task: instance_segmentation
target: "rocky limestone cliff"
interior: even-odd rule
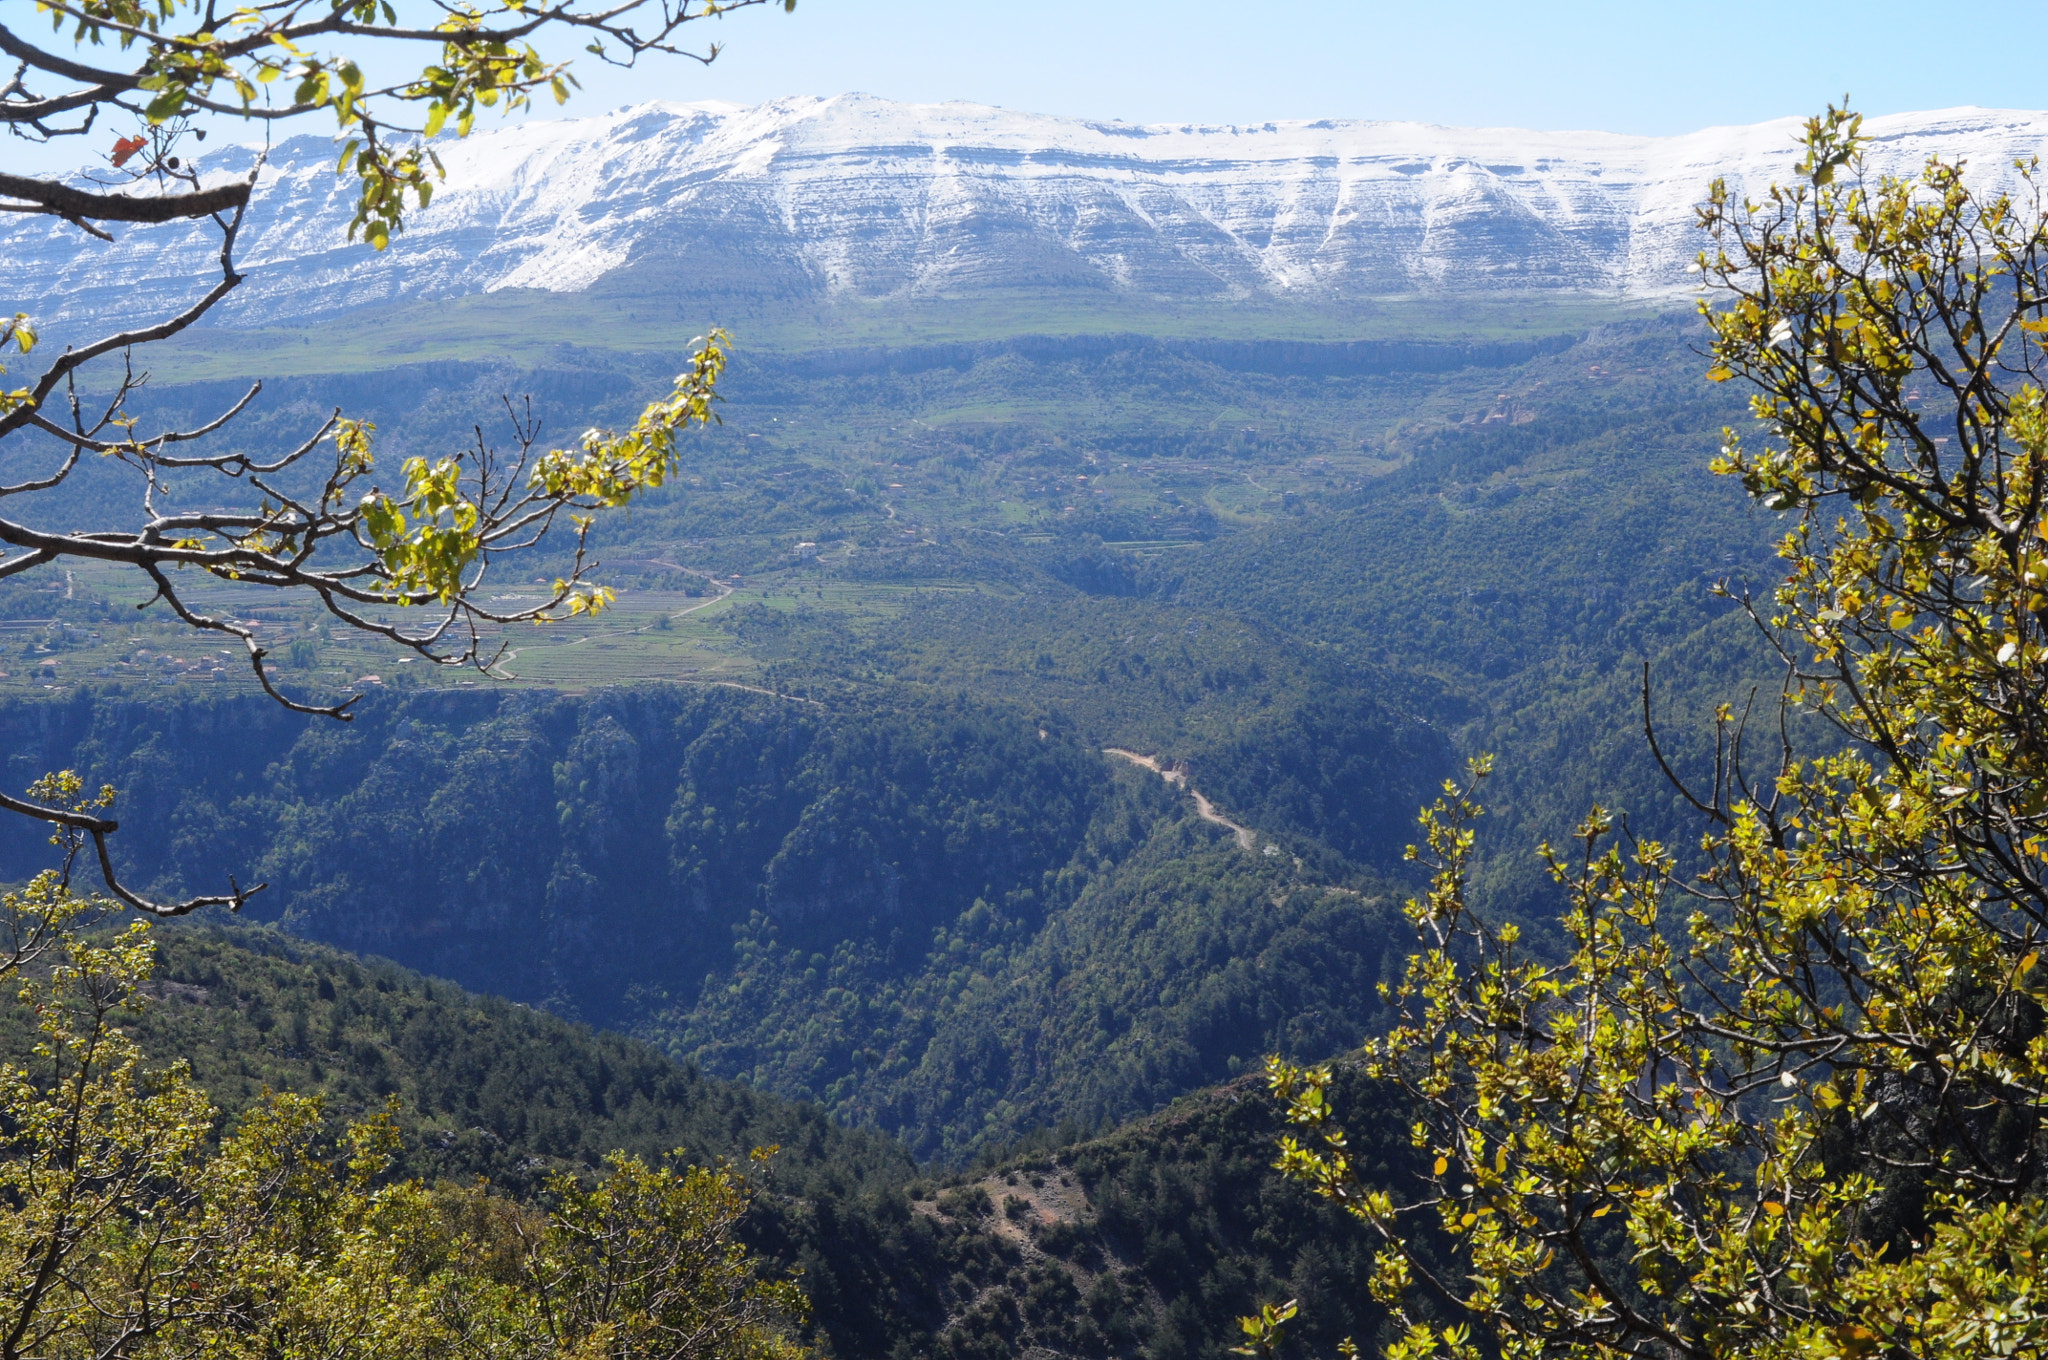
[[[525,122],[441,146],[448,184],[384,254],[344,241],[351,191],[334,174],[334,148],[325,137],[299,137],[271,149],[240,254],[250,278],[221,319],[312,318],[365,304],[518,289],[576,292],[628,280],[666,295],[819,301],[838,296],[932,298],[1035,292],[1183,300],[1288,299],[1327,304],[1390,296],[1536,293],[1646,299],[1683,293],[1697,243],[1693,210],[1717,174],[1754,194],[1792,172],[1795,119],[1660,138],[1335,120],[1224,126],[1099,124],[962,103],[912,105],[855,94],[784,99],[750,109],[718,104],[648,104],[576,120]],[[51,320],[103,316],[138,301],[163,308],[203,288],[213,248],[209,231],[187,226],[132,230],[108,246],[48,218],[21,218],[0,231],[0,291]],[[1960,109],[1871,119],[1873,169],[1908,173],[1933,154],[1970,160],[1991,180],[2012,180],[2011,162],[2048,144],[2048,113]],[[248,174],[256,152],[229,147],[205,160],[209,178]]]

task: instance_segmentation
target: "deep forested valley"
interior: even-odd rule
[[[72,761],[177,815],[136,821],[123,854],[167,892],[210,880],[226,862],[272,885],[248,912],[293,931],[636,1034],[715,1073],[824,1103],[839,1120],[902,1134],[920,1154],[955,1159],[1066,1120],[1091,1128],[1141,1113],[1276,1049],[1320,1055],[1357,1043],[1377,1006],[1371,987],[1400,954],[1392,890],[1372,866],[1322,849],[1313,868],[1293,852],[1247,855],[1160,780],[1013,713],[954,698],[796,702],[735,690],[660,687],[576,698],[427,692],[378,698],[351,724],[310,725],[254,695],[163,706],[93,695],[7,709],[5,745],[16,767]],[[1400,811],[1425,795],[1447,754],[1417,737],[1408,749],[1356,714],[1345,768],[1372,772],[1350,790],[1401,803],[1364,809],[1380,838],[1349,848],[1383,864],[1398,859]],[[10,826],[12,862],[31,860],[37,838]]]
[[[1690,322],[1664,318],[1518,345],[1236,348],[1135,339],[749,358],[728,378],[725,424],[687,447],[685,477],[602,532],[627,629],[548,634],[559,668],[481,684],[399,670],[274,603],[257,608],[288,692],[363,694],[347,724],[285,712],[230,665],[200,670],[119,578],[27,576],[0,583],[0,747],[10,788],[65,766],[120,789],[117,856],[131,880],[164,895],[216,890],[227,873],[268,884],[233,930],[170,930],[147,1042],[185,1056],[230,1114],[264,1086],[330,1090],[343,1105],[403,1098],[409,1173],[520,1184],[613,1146],[731,1156],[760,1141],[785,1147],[755,1234],[779,1259],[804,1265],[820,1336],[837,1355],[1220,1355],[1238,1313],[1278,1294],[1299,1297],[1308,1340],[1370,1335],[1364,1237],[1267,1173],[1276,1122],[1253,1077],[1262,1057],[1334,1058],[1373,1033],[1414,936],[1401,914],[1415,814],[1470,754],[1497,752],[1480,878],[1491,906],[1539,924],[1555,906],[1532,851],[1601,800],[1649,835],[1688,824],[1641,740],[1645,664],[1668,752],[1697,769],[1705,714],[1773,677],[1715,581],[1737,592],[1769,581],[1771,522],[1704,469],[1736,402],[1701,379]],[[558,426],[621,417],[667,361],[565,351],[545,372],[442,363],[369,378],[281,383],[237,438],[276,437],[328,399],[367,409],[405,451],[459,438],[481,402],[527,391]],[[0,882],[25,879],[45,852],[39,829],[0,822]],[[96,469],[50,513],[89,513],[116,473]],[[1393,1165],[1410,1153],[1393,1110],[1371,1155]],[[164,389],[169,414],[218,399],[211,388]],[[662,669],[677,637],[716,661]]]
[[[679,1147],[695,1160],[744,1159],[752,1148],[777,1148],[747,1232],[752,1245],[777,1265],[799,1268],[814,1309],[809,1338],[835,1355],[933,1355],[980,1360],[1038,1347],[1070,1355],[1217,1355],[1237,1316],[1279,1290],[1317,1302],[1314,1336],[1370,1335],[1378,1314],[1360,1299],[1371,1261],[1364,1234],[1338,1213],[1269,1183],[1267,1164],[1278,1121],[1250,1078],[1188,1098],[1104,1137],[1018,1148],[957,1171],[927,1174],[895,1140],[836,1125],[815,1104],[783,1100],[670,1061],[652,1048],[412,973],[257,929],[169,929],[149,1001],[134,1026],[151,1058],[189,1061],[228,1125],[269,1089],[323,1094],[335,1119],[358,1117],[396,1096],[404,1148],[392,1174],[463,1183],[481,1177],[504,1194],[529,1195],[552,1170],[588,1170],[615,1147],[652,1157]],[[0,1013],[0,1052],[18,1057],[23,1017]],[[1398,1161],[1408,1150],[1393,1138],[1376,1155]]]

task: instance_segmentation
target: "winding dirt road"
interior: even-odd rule
[[[1123,759],[1158,774],[1167,782],[1189,793],[1195,803],[1198,816],[1205,821],[1222,826],[1233,832],[1237,846],[1251,852],[1256,842],[1256,833],[1249,829],[1221,815],[1201,792],[1189,787],[1185,772],[1174,768],[1162,766],[1157,758],[1122,748],[1102,748],[1104,753]]]

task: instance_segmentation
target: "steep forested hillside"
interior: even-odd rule
[[[776,1184],[790,1193],[848,1195],[906,1181],[917,1169],[904,1147],[883,1135],[836,1126],[817,1108],[702,1075],[636,1042],[411,972],[383,960],[365,959],[260,928],[213,926],[202,921],[158,929],[159,960],[147,1002],[129,1027],[154,1058],[183,1058],[229,1122],[269,1089],[323,1093],[337,1117],[358,1117],[396,1096],[405,1142],[396,1173],[430,1180],[486,1177],[512,1194],[528,1194],[552,1168],[592,1168],[613,1148],[651,1157],[681,1147],[700,1158],[743,1157],[753,1146],[777,1145]]]
[[[821,1090],[837,1116],[905,1132],[920,1150],[952,1161],[990,1142],[1058,1124],[1100,1129],[1258,1061],[1267,1052],[1334,1054],[1360,1042],[1379,1019],[1376,983],[1397,972],[1410,934],[1387,888],[1337,888],[1314,883],[1286,856],[1248,855],[1191,818],[1161,825],[1136,846],[1090,841],[1098,872],[1065,871],[1049,886],[1050,910],[1035,931],[982,902],[937,936],[926,967],[908,978],[893,974],[873,942],[846,940],[826,956],[784,948],[770,921],[740,932],[743,960],[732,986],[707,991],[691,1011],[659,1016],[641,1032],[665,1036],[671,1050],[777,1090]],[[851,1050],[853,1070],[833,1081],[833,1061]],[[790,1081],[805,1070],[817,1073],[808,1087]]]
[[[953,415],[980,386],[1021,392],[1016,356],[955,371],[877,375],[876,390],[931,418],[889,443],[899,504],[941,508],[964,467],[982,505],[1031,506],[1035,538],[956,535],[924,568],[1002,580],[1011,593],[930,595],[881,625],[858,629],[817,608],[734,616],[730,626],[790,684],[815,674],[853,674],[1005,696],[1067,715],[1093,736],[1172,755],[1249,819],[1356,853],[1362,812],[1344,800],[1364,783],[1343,764],[1363,695],[1423,720],[1464,755],[1490,749],[1501,757],[1482,849],[1487,883],[1515,911],[1548,911],[1533,846],[1566,834],[1596,799],[1620,806],[1650,833],[1684,830],[1641,735],[1640,668],[1650,662],[1670,751],[1690,765],[1713,704],[1777,682],[1749,626],[1712,587],[1769,591],[1776,521],[1706,469],[1724,427],[1748,421],[1738,396],[1703,379],[1689,321],[1675,319],[1590,332],[1567,351],[1448,374],[1272,374],[1133,347],[1095,362],[1040,360],[1032,371],[1042,389],[1077,395],[1072,415],[1021,406],[1000,428]],[[907,547],[811,565],[812,573],[874,573],[939,549]],[[760,399],[785,421],[812,415],[791,386],[776,383]],[[738,544],[707,536],[693,549],[704,562]],[[1156,479],[1142,506],[1124,488],[1140,473]],[[1236,773],[1263,768],[1265,783],[1245,788]]]
[[[1090,1360],[1222,1357],[1235,1334],[1234,1317],[1261,1301],[1298,1296],[1309,1338],[1370,1337],[1379,1317],[1363,1298],[1370,1253],[1358,1226],[1279,1182],[1269,1169],[1275,1114],[1248,1077],[1097,1140],[1042,1144],[943,1182],[923,1178],[901,1145],[831,1123],[817,1107],[792,1103],[673,1064],[651,1048],[418,975],[262,930],[194,925],[161,929],[158,975],[132,1028],[154,1062],[184,1059],[230,1122],[264,1089],[324,1093],[337,1120],[398,1100],[403,1145],[395,1175],[464,1181],[485,1176],[502,1194],[527,1195],[548,1170],[587,1168],[614,1146],[649,1155],[681,1147],[693,1158],[735,1157],[768,1143],[781,1148],[746,1232],[761,1249],[803,1270],[818,1339],[832,1356],[992,1360],[1031,1347]],[[1400,1137],[1361,1150],[1389,1173],[1410,1154]],[[23,1016],[0,1011],[0,1050],[26,1042]]]
[[[1649,662],[1670,749],[1696,771],[1704,722],[1718,700],[1739,700],[1756,683],[1774,693],[1779,678],[1752,626],[1712,590],[1718,582],[1766,596],[1780,574],[1770,550],[1779,523],[1706,468],[1722,424],[1746,424],[1745,412],[1698,375],[1679,331],[1654,329],[1594,337],[1557,362],[1624,376],[1521,424],[1502,421],[1419,431],[1404,467],[1329,499],[1325,514],[1229,536],[1202,552],[1160,560],[1146,580],[1147,589],[1186,608],[1233,608],[1292,638],[1309,638],[1376,668],[1430,678],[1410,691],[1456,732],[1460,748],[1498,752],[1500,775],[1488,799],[1498,820],[1487,828],[1492,885],[1512,908],[1542,912],[1541,876],[1529,851],[1540,839],[1560,839],[1597,799],[1627,810],[1646,834],[1674,831],[1674,795],[1651,760],[1640,726],[1641,665]]]
[[[795,700],[729,688],[653,687],[589,695],[415,693],[367,701],[353,723],[308,722],[255,696],[165,703],[93,693],[0,706],[0,739],[17,782],[61,764],[117,784],[135,814],[116,840],[127,873],[167,894],[212,884],[230,870],[271,885],[248,909],[254,918],[645,1037],[704,1068],[786,1096],[822,1100],[838,1120],[900,1132],[920,1154],[956,1158],[1066,1119],[1094,1126],[1141,1114],[1272,1049],[1317,1056],[1356,1043],[1372,1022],[1396,919],[1373,872],[1313,842],[1311,828],[1248,853],[1161,780],[1087,746],[1057,717],[899,689]],[[1386,712],[1365,717],[1345,756],[1364,777],[1346,794],[1380,832],[1360,857],[1391,862],[1401,820],[1445,763],[1428,735]],[[42,854],[33,827],[0,823],[6,863],[18,873]]]

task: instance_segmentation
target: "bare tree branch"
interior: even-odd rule
[[[0,808],[57,826],[70,828],[83,832],[92,839],[106,887],[111,894],[128,906],[154,916],[167,918],[185,915],[207,906],[225,906],[236,912],[252,897],[266,888],[266,883],[244,890],[230,878],[230,891],[227,895],[198,896],[179,903],[159,903],[143,897],[122,885],[113,867],[105,838],[118,829],[118,821],[21,800],[0,792]]]
[[[199,218],[240,209],[247,204],[253,183],[235,182],[192,193],[146,197],[122,194],[94,194],[56,182],[0,172],[0,194],[36,205],[30,210],[52,212],[69,220],[108,221],[156,224],[182,219]],[[0,203],[0,211],[23,211],[14,204]]]

